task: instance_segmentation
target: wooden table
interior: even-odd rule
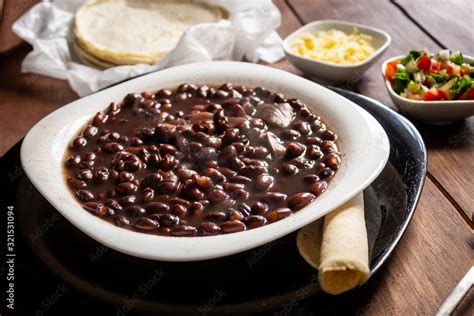
[[[418,207],[411,223],[392,257],[369,285],[373,290],[372,299],[360,303],[357,309],[358,313],[374,315],[385,314],[432,314],[462,277],[473,264],[473,203],[474,187],[472,178],[474,167],[474,116],[453,126],[430,126],[416,124],[423,136],[429,152],[428,176]],[[305,23],[321,19],[339,19],[371,25],[387,31],[392,37],[392,43],[384,57],[399,55],[413,48],[428,48],[433,51],[447,47],[454,50],[461,50],[469,55],[474,55],[474,2],[463,0],[440,1],[378,0],[359,1],[355,0],[275,0],[282,14],[282,24],[278,31],[283,38]],[[0,152],[0,156],[24,136],[33,125],[48,113],[78,98],[65,82],[41,76],[21,73],[21,60],[32,49],[25,44],[0,56]],[[359,83],[348,88],[376,99],[389,106],[394,107],[384,88],[380,68],[379,60],[364,76]],[[472,302],[474,297],[472,293],[457,309],[457,314],[471,313],[474,308]],[[283,59],[272,66],[298,74],[302,74]]]

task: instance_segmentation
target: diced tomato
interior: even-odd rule
[[[454,97],[450,91],[450,90],[455,84],[457,79],[455,78],[453,78],[437,89],[438,94],[440,99],[445,100],[450,100]],[[434,89],[436,88],[431,88]]]
[[[418,68],[423,70],[425,71],[429,71],[430,69],[431,64],[431,60],[427,55],[423,55],[419,57],[418,62]]]
[[[442,90],[438,90],[437,92],[438,92],[439,99],[442,100],[449,100],[449,97],[447,93]]]
[[[474,100],[474,87],[472,88],[471,88],[464,93],[459,98],[459,99],[464,100]]]
[[[461,72],[461,68],[460,66],[450,62],[448,62],[447,67],[447,72],[450,74],[459,75]]]
[[[396,61],[389,62],[386,67],[385,74],[386,79],[391,80],[392,80],[395,75],[397,70],[397,65],[401,62],[398,60],[394,60]]]
[[[467,96],[469,100],[474,100],[474,88],[470,88],[467,92]]]
[[[439,91],[435,89],[437,88],[431,88],[431,89],[425,92],[424,95],[424,100],[427,101],[433,101],[440,100],[440,96],[438,92]]]
[[[432,57],[431,62],[430,71],[432,72],[436,72],[436,73],[440,70],[441,66],[438,60],[437,60],[433,58]]]

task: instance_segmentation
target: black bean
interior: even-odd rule
[[[252,181],[252,179],[244,176],[238,175],[236,175],[231,177],[230,176],[229,180],[234,183],[239,183],[244,184],[251,183]]]
[[[242,169],[238,172],[244,176],[251,178],[254,178],[262,174],[267,173],[268,173],[268,168],[260,166],[250,165],[242,168]]]
[[[235,157],[231,159],[230,160],[230,166],[233,170],[238,171],[243,168],[245,167],[245,163],[240,160],[239,158]]]
[[[246,218],[245,223],[247,227],[248,228],[250,229],[260,227],[266,224],[267,220],[266,218],[260,215],[251,215]]]
[[[108,208],[101,203],[95,202],[88,202],[83,205],[83,206],[86,210],[99,216],[105,216],[109,212]]]
[[[308,136],[305,140],[305,143],[308,145],[318,145],[318,146],[322,144],[322,140],[319,137],[313,136],[309,137]]]
[[[284,202],[287,198],[287,195],[283,193],[279,192],[265,192],[262,197],[262,200],[266,202],[273,203],[280,203]]]
[[[137,192],[138,188],[137,187],[134,183],[130,182],[124,182],[117,185],[116,190],[117,193],[123,195],[130,195],[136,192]]]
[[[189,236],[193,236],[197,233],[197,229],[195,227],[187,225],[181,225],[172,229],[171,234],[174,236],[185,237]]]
[[[77,178],[83,180],[87,182],[93,179],[93,174],[91,170],[89,169],[81,169],[77,174]]]
[[[157,92],[156,91],[155,97],[159,98],[168,97],[172,95],[172,94],[171,90],[167,89],[162,89]]]
[[[221,172],[214,168],[207,168],[203,170],[203,173],[206,177],[207,176],[212,179],[215,183],[221,183],[225,181],[226,179],[226,178]]]
[[[133,180],[134,178],[134,174],[130,172],[124,171],[123,171],[119,173],[118,177],[118,181],[121,182],[129,182]]]
[[[281,168],[283,172],[287,175],[293,175],[297,174],[299,170],[298,167],[293,164],[289,162],[285,162],[287,163],[282,164]]]
[[[157,173],[153,173],[148,175],[144,178],[144,179],[141,184],[144,187],[149,187],[155,189],[157,188],[159,184],[163,181],[163,177],[161,174]]]
[[[183,218],[187,213],[187,209],[185,206],[178,204],[174,204],[173,206],[172,204],[171,210],[170,212],[175,215],[180,216],[178,217]]]
[[[210,190],[214,185],[212,179],[209,177],[205,176],[201,176],[197,178],[196,183],[199,187],[202,190],[206,192]]]
[[[268,206],[268,205],[259,201],[257,201],[252,204],[251,209],[252,213],[255,214],[261,215],[267,212],[269,207]]]
[[[93,193],[91,191],[82,189],[80,190],[78,190],[75,192],[77,197],[81,200],[85,202],[91,201],[95,199],[95,197]]]
[[[321,146],[322,150],[326,153],[337,152],[337,146],[332,141],[324,140],[323,140],[321,144]]]
[[[146,207],[147,212],[150,213],[165,213],[169,211],[170,207],[166,204],[162,202],[150,202]]]
[[[243,222],[236,220],[231,220],[224,222],[221,226],[221,228],[222,232],[227,233],[232,233],[242,231],[244,231],[246,228],[245,224]]]
[[[142,230],[153,230],[159,227],[159,226],[158,222],[152,219],[144,217],[139,217],[141,218],[138,218],[135,224],[135,227]]]
[[[125,107],[131,107],[138,106],[138,104],[144,101],[144,97],[141,95],[137,93],[131,93],[127,95],[126,95],[122,102],[122,105]]]
[[[117,226],[126,226],[131,225],[131,224],[130,220],[126,217],[122,215],[117,215],[114,217],[114,221]]]
[[[254,184],[254,188],[259,191],[266,191],[272,188],[273,184],[274,186],[275,179],[274,177],[267,174],[260,174],[255,180]]]
[[[287,146],[286,152],[285,155],[286,158],[289,159],[295,158],[302,155],[305,152],[306,148],[303,144],[296,142],[290,142]]]
[[[327,186],[327,182],[323,181],[321,181],[316,183],[315,183],[311,185],[311,191],[315,196],[319,196],[320,195],[326,190]]]
[[[303,208],[310,203],[315,200],[316,196],[308,192],[302,192],[300,193],[296,193],[289,197],[287,201],[288,203],[289,208],[295,211],[299,210]]]
[[[222,184],[224,185],[223,186],[224,190],[231,192],[232,192],[238,189],[242,189],[246,186],[244,184],[240,183],[232,183],[226,182]]]
[[[72,145],[73,148],[78,149],[86,146],[87,145],[87,141],[85,137],[79,136],[73,140]]]
[[[313,159],[317,160],[321,159],[324,155],[325,154],[321,151],[319,146],[315,145],[311,145],[308,151],[308,155]]]
[[[308,183],[313,184],[319,181],[321,179],[315,174],[310,174],[304,177],[304,181]]]
[[[96,154],[93,152],[88,152],[86,153],[81,156],[81,160],[84,161],[92,161],[96,159]]]
[[[239,211],[235,209],[231,209],[230,211],[229,209],[229,220],[237,220],[242,221],[244,219],[244,215]]]
[[[221,228],[216,224],[211,222],[204,222],[199,226],[198,233],[199,235],[206,236],[210,236],[219,234],[221,232]]]
[[[240,189],[237,189],[232,192],[232,196],[236,198],[237,199],[243,200],[247,200],[249,197],[250,193],[248,191],[238,188]]]
[[[335,171],[339,168],[341,161],[340,157],[336,154],[335,153],[331,153],[326,157],[325,162],[325,164],[331,169],[334,171]]]
[[[271,211],[266,214],[266,217],[268,221],[273,222],[280,220],[289,216],[293,214],[293,212],[288,208],[280,208]]]
[[[137,218],[146,214],[146,210],[144,208],[137,205],[133,205],[126,208],[125,211],[127,214],[128,215],[133,218]]]
[[[110,173],[108,169],[105,167],[100,167],[94,171],[94,180],[99,183],[102,183],[107,181],[109,177]]]
[[[162,226],[169,227],[178,225],[180,221],[180,219],[178,216],[171,214],[161,214],[159,218],[159,222],[161,225]]]
[[[144,189],[143,198],[143,202],[146,202],[144,203],[151,201],[154,197],[154,190],[148,187]]]
[[[324,130],[321,134],[321,136],[324,140],[335,141],[337,139],[337,135],[332,132],[333,131],[328,130]]]
[[[105,201],[105,205],[114,210],[118,212],[123,210],[123,209],[119,202],[113,199],[108,199]]]
[[[123,151],[124,149],[123,145],[120,144],[116,142],[110,142],[108,143],[107,143],[102,147],[104,151],[108,152],[109,153],[117,153],[115,152]]]
[[[228,198],[228,195],[223,191],[219,189],[215,189],[211,191],[208,196],[209,201],[213,204],[217,204]]]
[[[79,165],[81,161],[81,159],[79,155],[71,155],[66,161],[66,165],[69,167],[75,167]]]
[[[224,221],[227,217],[227,216],[224,212],[218,211],[211,211],[207,213],[206,218],[206,219],[216,221]]]
[[[108,119],[108,115],[107,115],[102,112],[98,112],[94,118],[93,121],[93,125],[98,127],[106,123]]]
[[[179,161],[175,159],[175,157],[169,154],[165,154],[162,158],[159,164],[159,167],[163,170],[167,171],[172,169],[177,165]]]
[[[219,159],[224,162],[228,161],[237,156],[237,151],[235,147],[231,145],[229,145],[222,150],[219,156]]]
[[[134,195],[128,195],[130,196],[125,196],[120,199],[120,204],[125,206],[133,204],[136,200],[136,196]]]
[[[72,188],[77,189],[82,189],[87,187],[87,183],[86,182],[76,178],[70,178],[69,180],[68,178],[68,183]]]
[[[97,135],[98,131],[98,129],[97,127],[92,125],[88,125],[84,130],[83,132],[83,136],[88,139],[90,139]]]
[[[186,192],[188,196],[192,199],[197,200],[203,199],[205,196],[203,192],[197,188],[192,188],[192,187]]]
[[[330,168],[326,167],[327,168],[324,168],[320,174],[319,174],[321,178],[326,180],[330,178],[334,175],[334,171]]]
[[[159,148],[161,153],[166,154],[172,155],[176,154],[177,150],[178,149],[174,146],[169,144],[161,144]]]

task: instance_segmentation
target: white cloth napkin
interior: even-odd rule
[[[222,20],[216,23],[199,24],[189,28],[182,36],[174,49],[154,65],[143,64],[113,67],[105,70],[101,70],[81,64],[70,48],[73,39],[71,30],[75,12],[85,0],[58,0],[51,2],[42,2],[36,5],[16,21],[12,28],[17,35],[33,46],[33,51],[26,56],[22,64],[22,73],[36,73],[60,79],[67,80],[72,89],[81,97],[117,82],[149,72],[182,64],[204,61],[217,60],[240,60],[245,57],[248,61],[255,62],[261,60],[268,63],[276,62],[285,55],[281,47],[281,39],[275,30],[281,24],[281,15],[276,6],[269,0],[249,1],[211,0],[207,2],[225,7],[231,14],[230,20]]]

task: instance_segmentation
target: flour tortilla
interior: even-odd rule
[[[120,65],[144,63],[153,64],[174,48],[183,32],[189,27],[201,23],[213,23],[228,17],[227,11],[220,7],[199,2],[188,1],[154,0],[94,0],[86,3],[76,12],[74,29],[76,44],[84,51],[100,60],[110,64]]]
[[[342,293],[366,282],[369,274],[369,255],[366,226],[364,216],[364,206],[363,193],[360,193],[347,203],[330,213],[322,220],[317,221],[306,226],[299,231],[297,238],[297,246],[304,259],[311,265],[318,270],[318,277],[321,288],[327,293],[335,295]]]

